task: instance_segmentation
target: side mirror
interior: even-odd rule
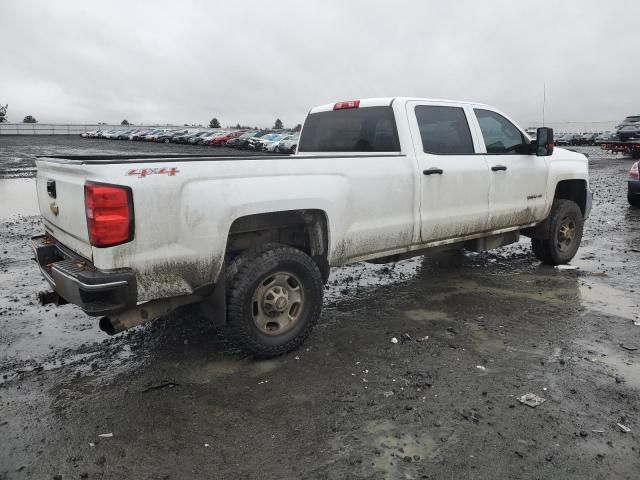
[[[541,127],[537,129],[536,144],[536,156],[548,156],[552,155],[554,147],[553,129],[546,127]]]

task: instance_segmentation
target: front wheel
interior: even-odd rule
[[[552,207],[549,219],[549,233],[547,239],[532,239],[532,249],[537,258],[546,264],[552,265],[567,264],[575,255],[580,245],[582,237],[584,220],[582,212],[579,207],[575,202],[568,200],[556,200]]]
[[[258,358],[272,357],[286,353],[299,347],[306,339],[320,316],[322,306],[323,288],[322,276],[317,265],[310,257],[300,250],[280,244],[268,244],[256,249],[243,253],[232,262],[227,272],[227,331],[231,341],[244,351]]]

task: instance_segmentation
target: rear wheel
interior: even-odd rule
[[[549,234],[547,239],[532,239],[532,249],[537,258],[546,264],[555,265],[568,263],[576,254],[581,242],[584,221],[582,213],[578,205],[573,201],[561,199],[554,202],[549,219]]]
[[[320,316],[322,304],[323,290],[322,276],[318,267],[310,257],[298,249],[278,244],[268,244],[256,249],[243,253],[232,262],[227,271],[227,333],[233,343],[246,352],[256,357],[266,358],[284,354],[300,346],[308,336]]]

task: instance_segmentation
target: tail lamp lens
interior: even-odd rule
[[[130,190],[126,187],[91,184],[85,184],[85,200],[86,216],[90,243],[97,247],[106,247],[128,242],[133,238],[133,210]]]
[[[635,162],[632,166],[630,171],[629,174],[631,178],[639,179],[639,175],[638,162]]]

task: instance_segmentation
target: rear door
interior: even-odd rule
[[[410,101],[407,105],[407,112],[421,179],[421,242],[430,242],[457,238],[484,231],[487,224],[489,213],[489,196],[490,174],[485,156],[477,153],[479,140],[473,129],[469,127],[468,117],[473,114],[467,106],[457,103]]]
[[[548,158],[529,153],[530,141],[520,129],[504,115],[487,107],[475,107],[473,116],[483,141],[481,146],[490,169],[490,212],[488,225],[491,230],[529,224],[543,219],[546,205],[546,193],[548,178]]]
[[[37,160],[36,187],[39,207],[44,225],[46,231],[65,246],[87,259],[92,259],[92,248],[89,241],[86,218],[84,193],[85,175],[84,166],[77,164],[43,160]]]

